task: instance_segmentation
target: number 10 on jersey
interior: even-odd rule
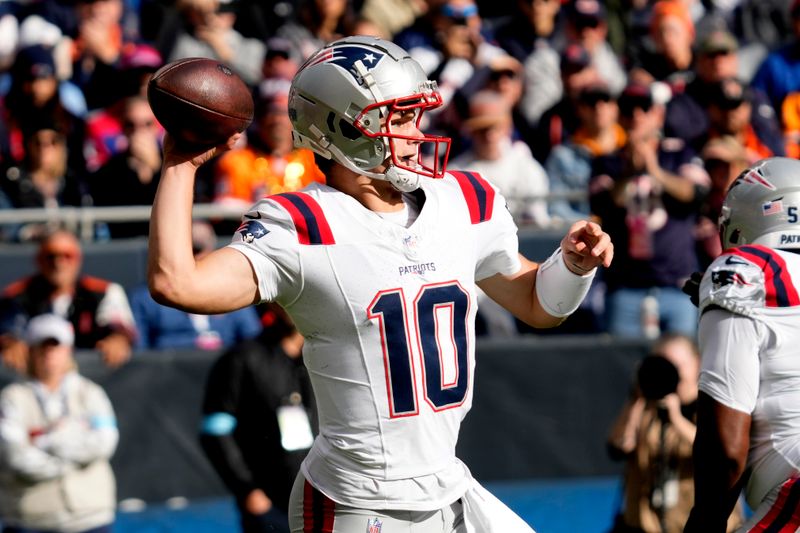
[[[417,367],[422,371],[423,398],[435,412],[460,406],[466,398],[469,384],[468,322],[470,299],[468,294],[456,281],[421,287],[408,310],[403,289],[393,289],[379,292],[367,309],[368,317],[379,322],[390,414],[392,418],[418,415],[420,409],[417,390]]]

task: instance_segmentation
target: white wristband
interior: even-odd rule
[[[570,315],[578,308],[588,292],[597,269],[594,268],[586,274],[581,276],[573,273],[566,267],[560,247],[544,262],[539,266],[535,283],[536,294],[540,304],[547,313],[555,317],[565,317]]]

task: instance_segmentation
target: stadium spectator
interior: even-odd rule
[[[291,124],[288,113],[288,81],[281,82],[277,81],[270,85],[262,84],[263,92],[257,97],[254,123],[247,138],[247,145],[224,154],[214,162],[215,202],[239,206],[243,211],[264,195],[297,190],[313,182],[324,183],[325,177],[314,162],[313,152],[304,148],[294,148]]]
[[[465,522],[477,531],[533,531],[524,522],[476,482],[454,454],[459,427],[469,405],[474,363],[474,294],[477,287],[532,326],[556,326],[580,304],[598,266],[611,263],[614,248],[599,225],[587,221],[572,225],[552,258],[540,265],[519,256],[516,229],[500,195],[483,178],[446,173],[445,163],[425,167],[419,162],[420,144],[432,143],[443,151],[449,139],[426,136],[417,128],[421,115],[441,102],[420,66],[399,47],[380,39],[357,37],[336,41],[318,52],[321,56],[343,54],[352,45],[384,58],[368,71],[382,95],[362,90],[357,79],[332,62],[312,61],[294,77],[289,105],[296,139],[315,150],[326,174],[327,185],[312,184],[301,192],[266,197],[247,213],[233,243],[196,263],[190,253],[191,182],[198,168],[221,148],[182,154],[167,138],[164,169],[151,220],[148,284],[156,298],[171,305],[206,313],[230,311],[262,300],[285,303],[305,340],[304,355],[320,413],[320,430],[290,496],[289,522],[292,529],[327,524],[347,532],[364,528],[407,529],[411,526],[449,532]],[[446,351],[436,348],[443,321],[450,324]],[[419,341],[408,343],[409,327],[420,328]],[[354,108],[368,113],[356,122]],[[428,383],[414,392],[418,379]],[[408,363],[421,360],[424,370]],[[410,355],[421,348],[425,358]]]
[[[37,273],[6,286],[0,297],[0,338],[3,362],[20,371],[25,371],[28,347],[24,339],[24,329],[29,320],[41,314],[53,313],[63,317],[73,324],[75,331],[75,347],[82,349],[95,349],[99,351],[106,364],[116,368],[128,360],[135,335],[135,328],[132,315],[124,289],[116,283],[86,275],[80,273],[82,261],[80,245],[76,237],[66,230],[55,230],[43,238],[36,255]]]
[[[306,369],[302,366],[303,339],[285,312],[277,304],[268,304],[264,314],[266,324],[263,332],[258,338],[238,344],[226,352],[216,361],[207,378],[203,404],[203,419],[200,431],[200,442],[209,460],[235,499],[239,511],[242,533],[289,533],[288,518],[289,493],[302,461],[311,446],[317,427],[312,390]]]
[[[561,98],[563,89],[561,82],[559,57],[566,44],[566,39],[563,27],[563,18],[559,16],[561,5],[561,0],[517,0],[511,15],[494,32],[497,43],[504,49],[523,64],[526,90],[522,101],[521,108],[528,122],[533,126],[537,125],[541,115]]]
[[[104,108],[96,110],[89,114],[86,121],[86,143],[84,149],[86,160],[86,168],[89,173],[95,172],[112,156],[124,150],[128,145],[123,132],[122,115],[129,97],[137,95],[146,97],[147,84],[155,71],[163,65],[163,61],[158,51],[151,46],[142,44],[126,44],[123,48],[118,64],[119,72],[115,81],[113,102]]]
[[[606,39],[608,30],[606,9],[600,0],[571,0],[566,6],[566,29],[569,40],[580,44],[590,55],[592,64],[612,93],[616,95],[622,92],[627,82],[627,75],[620,59],[615,53]]]
[[[692,49],[695,37],[695,27],[686,3],[682,0],[660,0],[653,5],[650,17],[649,33],[652,43],[652,48],[644,48],[640,57],[632,58],[630,78],[640,83],[651,81],[662,81],[667,83],[675,93],[681,92],[690,78],[693,56]]]
[[[216,350],[229,347],[257,336],[262,329],[258,314],[253,306],[228,313],[209,315],[198,315],[162,305],[153,300],[145,284],[132,290],[130,297],[130,302],[138,333],[135,348],[147,350],[194,348],[205,350]],[[206,222],[195,220],[192,224],[192,247],[195,258],[199,260],[206,256],[216,248],[216,236],[212,227]]]
[[[756,114],[756,102],[748,87],[735,79],[726,79],[715,85],[710,92],[707,108],[709,123],[707,138],[713,138],[724,135],[730,135],[734,137],[745,146],[750,164],[762,159],[776,155],[784,156],[784,148],[782,135],[775,119],[771,120],[760,129],[756,131],[753,118]]]
[[[575,110],[579,123],[573,135],[563,143],[553,147],[546,162],[546,168],[551,192],[567,194],[583,194],[587,199],[578,199],[556,198],[549,201],[549,213],[554,219],[569,223],[589,217],[591,212],[588,200],[589,182],[592,175],[592,166],[594,158],[619,151],[627,142],[626,134],[619,122],[619,110],[616,99],[605,84],[601,82],[587,86],[581,90],[575,104]]]
[[[60,532],[110,533],[115,518],[116,496],[116,483],[109,461],[117,446],[118,433],[115,415],[110,401],[103,389],[78,373],[72,354],[74,338],[73,325],[57,315],[45,314],[33,318],[27,326],[25,337],[30,349],[27,379],[5,386],[0,393],[0,456],[4,462],[0,473],[0,515],[5,533]]]
[[[266,50],[262,67],[262,81],[260,85],[262,91],[264,91],[263,84],[277,83],[281,80],[290,81],[296,73],[300,65],[300,57],[292,47],[291,42],[286,39],[278,37],[272,37],[266,41]]]
[[[723,200],[731,183],[746,169],[749,163],[745,146],[737,138],[730,136],[720,136],[709,140],[701,153],[702,159],[711,181],[711,185],[708,196],[701,208],[696,231],[699,248],[698,252],[699,266],[699,271],[704,271],[709,265],[722,251],[717,225],[721,211]]]
[[[791,20],[791,40],[777,49],[770,52],[759,67],[751,82],[753,88],[763,91],[768,97],[773,108],[780,110],[784,100],[790,92],[800,91],[800,61],[796,52],[800,42],[800,0],[793,0],[789,12]]]
[[[22,125],[23,142],[25,149],[23,162],[5,168],[3,176],[0,180],[0,188],[4,189],[13,206],[17,208],[39,208],[56,209],[62,206],[79,206],[92,204],[84,177],[75,175],[66,163],[68,158],[65,133],[48,116],[32,117]],[[39,239],[52,224],[44,223],[28,223],[18,225],[13,238],[19,241],[27,241]]]
[[[725,30],[714,30],[699,41],[695,56],[694,77],[682,93],[675,94],[668,104],[665,128],[665,135],[678,138],[690,144],[694,150],[700,151],[708,139],[709,121],[709,107],[715,99],[720,98],[720,83],[737,78],[740,68],[740,49],[735,37]],[[773,151],[783,152],[780,128],[775,111],[762,91],[747,88],[747,92],[750,110],[749,124],[755,138],[764,139],[764,143]]]
[[[654,332],[643,328],[643,320],[652,320],[650,309],[645,313],[642,308],[656,303],[660,314],[660,329],[664,332],[676,332],[694,336],[696,328],[696,310],[681,291],[682,284],[697,268],[694,232],[697,216],[709,186],[707,174],[693,152],[684,144],[661,138],[665,106],[653,97],[653,87],[634,82],[629,85],[619,99],[620,122],[626,130],[627,142],[624,148],[612,154],[595,158],[590,186],[590,204],[592,211],[606,226],[615,243],[618,256],[613,265],[603,273],[607,287],[606,304],[606,318],[609,332],[616,336],[641,337]]]
[[[77,175],[84,173],[85,165],[82,151],[84,135],[84,119],[86,111],[86,104],[80,91],[69,82],[59,80],[56,75],[56,68],[52,50],[41,45],[32,45],[19,50],[11,70],[11,85],[3,100],[4,131],[0,143],[4,162],[9,165],[24,161],[25,149],[23,141],[23,132],[27,123],[31,121],[41,122],[50,121],[67,137],[68,166]]]
[[[455,92],[471,79],[477,70],[490,63],[493,58],[505,54],[501,49],[490,43],[489,35],[484,31],[484,25],[475,0],[448,0],[433,8],[433,43],[425,43],[429,48],[426,53],[437,58],[435,67],[427,73],[431,80],[437,81],[445,106],[450,103]],[[417,51],[418,46],[414,46],[408,51],[415,55],[423,55]]]
[[[276,36],[289,40],[299,57],[304,61],[321,46],[336,39],[352,34],[354,26],[357,20],[357,15],[353,0],[305,0],[299,3],[297,16],[276,30]]]
[[[699,345],[701,353],[696,440],[694,450],[695,503],[684,530],[688,533],[721,531],[726,518],[744,490],[745,498],[753,512],[741,531],[796,530],[800,509],[796,498],[800,457],[797,435],[800,424],[800,397],[795,386],[800,368],[795,356],[800,339],[797,327],[798,246],[800,234],[793,220],[798,201],[797,184],[800,161],[785,158],[769,158],[754,164],[733,183],[726,196],[719,226],[724,253],[707,269],[700,283],[697,297],[700,307]]]
[[[463,124],[471,143],[471,148],[451,161],[449,165],[451,169],[465,169],[479,173],[499,189],[506,199],[508,208],[517,223],[521,225],[530,225],[542,228],[550,225],[545,198],[548,192],[548,177],[544,169],[533,157],[527,145],[512,138],[513,125],[511,112],[507,102],[499,93],[485,89],[472,97],[468,117]]]
[[[422,14],[426,13],[432,3],[428,0],[365,0],[360,13],[363,18],[371,22],[380,28],[382,34],[388,39],[394,38],[398,33],[412,25]]]
[[[266,49],[264,43],[258,39],[244,36],[234,28],[239,6],[238,0],[177,0],[176,5],[184,24],[179,24],[175,31],[174,42],[166,49],[160,50],[162,56],[169,62],[188,57],[204,57],[219,60],[232,68],[250,86],[256,86],[261,78],[261,67]]]
[[[126,98],[122,104],[121,116],[124,147],[88,178],[93,203],[98,206],[123,206],[128,205],[151,206],[160,177],[161,159],[161,140],[163,133],[146,98],[138,95]],[[142,222],[114,222],[108,223],[111,238],[126,238],[148,235],[148,221]]]
[[[117,94],[115,90],[119,81],[118,63],[126,40],[121,23],[125,10],[124,0],[77,0],[74,4],[77,16],[77,34],[74,40],[72,54],[73,61],[72,80],[83,92],[90,110],[102,108],[112,103]]]
[[[560,63],[562,92],[560,99],[551,107],[544,112],[534,132],[533,141],[529,143],[537,161],[546,162],[552,148],[568,140],[576,130],[579,124],[579,120],[576,110],[578,96],[583,89],[596,84],[602,80],[601,76],[592,64],[591,57],[586,49],[577,44],[570,44],[563,52]]]
[[[695,437],[700,359],[698,348],[692,338],[681,335],[668,334],[659,338],[654,344],[650,355],[642,360],[629,396],[609,431],[608,442],[609,452],[613,458],[625,460],[622,502],[611,533],[677,533],[682,531],[694,501],[692,449]],[[738,509],[729,519],[727,531],[733,531],[741,521],[741,513]]]

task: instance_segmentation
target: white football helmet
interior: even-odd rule
[[[439,178],[444,175],[450,144],[450,138],[430,135],[410,136],[394,133],[391,128],[392,114],[399,112],[414,111],[418,128],[424,112],[442,106],[442,99],[435,82],[429,81],[419,64],[397,45],[377,38],[358,36],[337,40],[323,47],[303,64],[292,82],[289,98],[289,114],[292,122],[295,146],[308,148],[328,159],[332,159],[353,171],[370,177],[389,181],[400,190],[408,192],[419,187],[420,176]],[[410,139],[420,141],[416,161],[402,160],[395,152],[395,139]],[[422,143],[432,143],[431,162],[427,164],[422,161]],[[372,170],[388,160],[388,168],[383,174]]]
[[[731,185],[724,200],[719,220],[720,237],[724,249],[745,244],[759,244],[774,248],[800,248],[800,161],[783,157],[775,157],[759,161],[741,173]]]

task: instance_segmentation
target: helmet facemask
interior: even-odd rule
[[[420,130],[424,114],[428,110],[436,109],[442,105],[442,99],[433,82],[429,82],[431,90],[404,97],[373,103],[362,110],[353,122],[353,126],[362,134],[373,139],[383,139],[391,165],[399,169],[432,178],[443,178],[450,149],[450,138],[422,133],[418,135],[407,135],[392,131],[392,122],[395,115],[413,112],[416,129]],[[396,139],[418,142],[416,162],[410,163],[404,158],[398,156],[395,144]],[[368,117],[377,109],[383,125],[377,132],[370,130],[371,121]],[[432,156],[428,164],[424,159],[425,143],[432,143]]]

